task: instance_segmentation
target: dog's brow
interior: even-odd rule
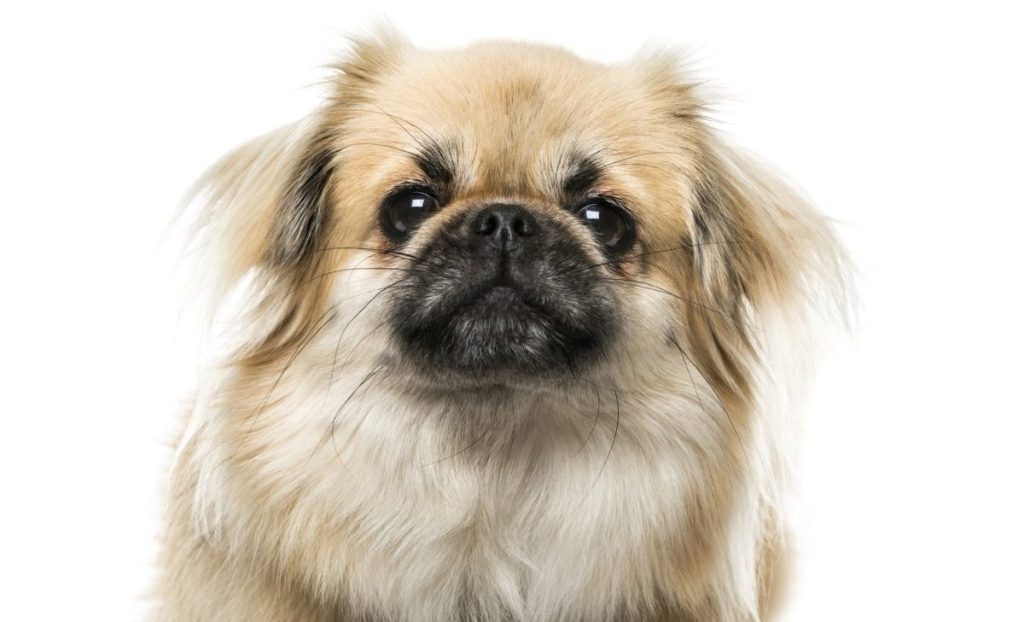
[[[600,177],[602,168],[599,162],[591,156],[580,156],[574,159],[570,172],[563,183],[563,189],[566,194],[570,196],[578,196],[584,194],[594,186]]]
[[[423,141],[420,149],[415,155],[416,163],[427,177],[436,184],[442,186],[450,185],[454,179],[456,155],[454,151],[454,146],[450,143],[443,144],[433,139]]]

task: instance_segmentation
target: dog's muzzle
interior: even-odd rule
[[[586,242],[553,215],[518,204],[495,203],[464,211],[428,242],[391,302],[392,329],[403,352],[429,373],[441,372],[470,374],[493,381],[494,374],[539,374],[573,370],[602,350],[615,333],[616,313],[613,292],[585,251]]]

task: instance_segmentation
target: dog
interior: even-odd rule
[[[773,570],[783,557],[783,504],[790,476],[796,404],[814,360],[816,329],[843,306],[846,260],[829,221],[756,159],[729,145],[709,123],[705,98],[672,54],[654,52],[615,66],[588,62],[558,48],[507,42],[484,43],[453,51],[423,51],[387,31],[356,40],[335,68],[324,104],[305,119],[253,140],[221,159],[198,184],[193,204],[207,285],[219,304],[229,350],[203,377],[175,445],[153,618],[161,622],[456,621],[757,621],[769,615]]]

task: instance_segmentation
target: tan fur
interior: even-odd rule
[[[669,57],[645,57],[617,67],[588,63],[555,48],[495,42],[449,52],[422,52],[390,34],[356,43],[331,85],[331,96],[311,118],[262,137],[223,159],[199,185],[201,241],[216,263],[205,265],[217,300],[233,292],[243,303],[229,321],[236,329],[232,354],[209,372],[185,425],[172,474],[155,620],[279,621],[336,620],[761,620],[771,586],[769,569],[779,554],[791,411],[807,353],[809,321],[841,296],[842,256],[824,220],[754,160],[725,145],[705,123],[700,96]],[[614,352],[579,384],[470,394],[429,386],[401,366],[381,373],[377,360],[392,347],[382,320],[387,297],[407,259],[389,252],[377,226],[377,206],[390,187],[419,175],[408,153],[424,135],[456,144],[455,198],[412,239],[407,253],[440,231],[447,220],[480,200],[516,200],[586,232],[558,203],[558,172],[573,152],[596,153],[607,166],[600,191],[621,197],[637,210],[640,250],[635,261],[600,267],[615,286],[628,325]],[[304,200],[301,171],[326,164],[330,175],[317,205],[324,217],[304,230],[291,221],[290,203]]]

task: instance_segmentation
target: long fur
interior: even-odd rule
[[[799,391],[813,365],[814,325],[843,308],[845,260],[825,218],[757,161],[724,143],[708,126],[698,91],[667,56],[644,57],[613,68],[585,62],[557,49],[498,42],[445,53],[420,52],[392,34],[358,41],[338,69],[323,107],[306,119],[257,139],[225,157],[197,186],[197,247],[207,253],[203,266],[214,301],[237,300],[224,324],[234,334],[229,354],[208,369],[182,428],[171,479],[155,619],[160,621],[473,620],[762,620],[768,607],[772,569],[781,553],[784,500]],[[637,207],[642,247],[618,270],[595,259],[593,268],[614,285],[623,323],[614,350],[578,378],[538,387],[468,388],[431,386],[395,358],[387,323],[388,302],[415,264],[416,240],[403,252],[391,252],[378,233],[376,208],[385,189],[409,176],[407,152],[426,143],[450,154],[455,196],[518,197],[557,212],[544,198],[552,176],[573,153],[590,154],[601,163],[608,191],[628,196]],[[444,213],[418,236],[432,236],[444,226]]]

